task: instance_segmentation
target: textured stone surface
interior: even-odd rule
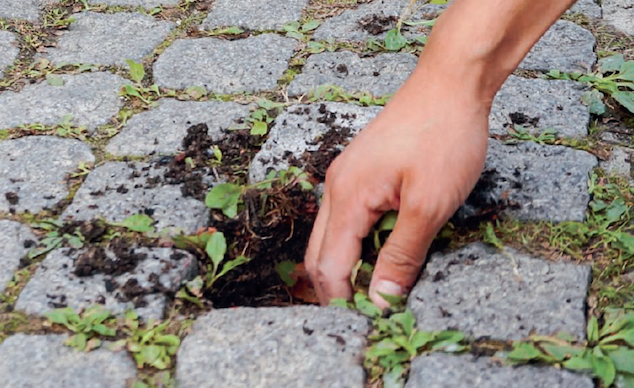
[[[106,124],[110,118],[117,114],[123,103],[118,94],[122,85],[126,83],[125,79],[110,73],[101,72],[73,75],[59,75],[65,83],[61,86],[52,86],[45,82],[26,86],[18,93],[6,91],[0,94],[0,104],[3,108],[0,112],[0,129],[16,127],[23,124],[41,123],[47,125],[56,125],[63,121],[65,115],[70,115],[72,124],[94,130],[97,126]]]
[[[8,283],[12,278],[15,271],[18,267],[21,260],[31,248],[35,246],[37,239],[28,226],[13,221],[5,220],[0,220],[0,295]]]
[[[437,253],[432,256],[421,279],[411,292],[408,303],[417,319],[417,326],[422,330],[441,330],[453,328],[477,338],[486,336],[501,340],[519,340],[533,333],[548,335],[562,331],[572,334],[580,340],[585,338],[585,302],[591,275],[591,266],[548,261],[530,257],[508,248],[506,254],[480,243],[475,243],[453,252],[445,254]],[[520,278],[516,276],[513,267],[514,258]]]
[[[19,52],[18,44],[14,34],[10,32],[6,31],[0,31],[0,79],[4,76],[4,72],[5,68],[12,64],[16,58]]]
[[[634,35],[634,0],[602,0],[603,18],[610,24],[620,31],[630,35]]]
[[[0,375],[3,381],[2,386],[6,388],[25,388],[29,387],[48,388],[126,388],[127,380],[136,378],[136,369],[134,364],[125,352],[112,352],[104,349],[100,349],[89,352],[81,352],[64,345],[67,335],[33,335],[17,334],[6,339],[0,346]]]
[[[89,163],[95,160],[88,145],[76,140],[44,136],[34,136],[0,142],[0,211],[6,212],[11,211],[36,213],[45,208],[50,208],[68,195],[68,189],[66,181],[67,175],[76,170],[81,162]]]
[[[516,145],[506,145],[496,140],[490,140],[485,168],[480,181],[466,203],[456,214],[456,219],[460,220],[477,214],[488,208],[496,208],[500,214],[527,221],[539,221],[544,220],[558,222],[571,220],[583,222],[590,197],[587,191],[587,182],[589,174],[597,164],[596,157],[586,152],[560,146],[550,146],[527,142],[521,142]]]
[[[197,269],[196,259],[187,252],[173,250],[169,248],[130,248],[134,254],[146,254],[145,259],[139,262],[133,270],[120,275],[108,275],[100,272],[87,276],[78,276],[74,274],[74,263],[87,250],[83,249],[75,252],[68,249],[59,249],[51,252],[38,268],[35,274],[21,293],[16,304],[16,309],[32,314],[42,314],[55,308],[68,306],[76,310],[99,304],[114,314],[122,314],[133,307],[143,319],[159,319],[163,317],[167,297],[164,292],[176,292],[184,282],[192,279],[196,275]],[[147,295],[141,295],[133,299],[120,288],[130,281],[136,282],[147,291]],[[123,259],[110,251],[106,251],[106,255],[115,262]],[[164,291],[158,291],[157,282]]]
[[[246,0],[218,0],[214,4],[208,16],[204,22],[203,27],[208,29],[212,29],[220,27],[237,26],[251,30],[268,30],[281,29],[286,23],[299,20],[303,10],[308,4],[308,0],[288,0],[284,1],[274,0],[262,0],[258,1]]]
[[[230,102],[211,101],[207,102],[189,102],[167,99],[159,102],[159,106],[153,109],[134,116],[117,136],[112,139],[106,147],[106,151],[117,156],[132,155],[137,156],[157,153],[162,154],[173,154],[180,151],[183,138],[187,135],[187,130],[190,126],[200,123],[206,123],[209,128],[209,134],[215,142],[222,139],[227,135],[226,129],[249,115],[249,106]]]
[[[594,384],[591,377],[550,367],[524,366],[518,367],[498,365],[488,358],[477,358],[469,354],[458,356],[441,353],[435,353],[416,358],[412,363],[406,388],[504,388],[508,387],[525,388],[593,388]]]
[[[162,42],[174,26],[174,23],[167,21],[159,21],[149,16],[138,13],[124,13],[106,14],[86,12],[75,16],[77,20],[69,26],[69,30],[60,37],[56,47],[48,49],[48,58],[54,63],[87,63],[94,64],[127,66],[125,59],[131,59],[139,63],[143,57],[151,53],[155,46]]]
[[[369,3],[361,5],[354,9],[344,11],[341,15],[328,19],[315,31],[314,39],[321,40],[365,41],[371,39],[384,39],[387,31],[395,26],[398,18],[409,4],[410,0],[376,0]],[[427,4],[418,9],[408,20],[416,21],[432,19],[447,6]],[[415,27],[403,26],[403,34],[408,37],[422,34],[420,28]],[[372,28],[364,28],[363,24],[366,24],[374,19],[370,26],[380,27],[371,34]]]
[[[42,3],[46,2],[42,0],[0,0],[0,19],[22,19],[30,21],[34,21],[38,19],[39,13],[39,8]]]
[[[594,48],[596,41],[591,32],[571,22],[560,20],[553,25],[533,48],[519,66],[520,69],[545,71],[554,69],[568,72],[579,71],[584,72],[591,68],[597,58],[594,52]]]
[[[373,58],[360,58],[358,54],[350,52],[332,52],[313,55],[309,57],[301,73],[295,77],[288,90],[290,95],[298,95],[306,93],[320,85],[331,84],[339,86],[350,92],[366,91],[378,96],[395,93],[400,86],[407,78],[416,66],[417,60],[416,56],[407,53],[381,54]]]
[[[146,8],[149,8],[161,6],[174,6],[179,4],[179,0],[88,0],[88,4],[104,4],[113,6],[122,5],[134,6]]]
[[[580,13],[588,17],[597,19],[602,16],[602,10],[600,6],[593,0],[578,0],[571,8],[567,13],[571,14]]]
[[[632,164],[634,161],[634,151],[630,148],[618,146],[614,146],[612,150],[612,155],[608,160],[599,162],[600,167],[607,173],[618,175],[632,179],[634,178],[632,175]]]
[[[507,134],[509,128],[513,128],[513,124],[520,124],[522,120],[518,120],[517,113],[522,114],[518,117],[533,122],[537,120],[535,124],[522,124],[527,131],[536,135],[547,129],[553,129],[561,136],[579,138],[587,135],[590,116],[588,109],[581,101],[581,97],[586,89],[583,85],[570,81],[552,81],[537,79],[526,79],[512,75],[505,83],[497,95],[493,104],[489,122],[492,134]],[[515,122],[510,118],[516,117]]]
[[[298,41],[273,34],[264,34],[254,37],[233,41],[229,41],[212,38],[178,40],[165,50],[154,65],[154,76],[157,83],[161,86],[178,89],[182,89],[192,86],[201,86],[212,92],[219,93],[235,93],[273,90],[288,66],[288,62]]]
[[[184,340],[178,354],[176,376],[180,388],[233,387],[251,387],[255,388],[276,387],[364,387],[364,372],[362,366],[362,353],[365,342],[364,336],[368,330],[368,324],[366,319],[352,312],[341,309],[302,306],[290,308],[246,308],[215,310],[197,320],[191,332]]]
[[[110,162],[95,168],[75,195],[73,202],[63,213],[63,217],[70,217],[80,220],[88,220],[101,217],[110,222],[120,222],[132,215],[140,213],[152,213],[152,218],[156,221],[155,228],[160,231],[166,228],[175,232],[179,230],[191,233],[206,225],[208,212],[203,203],[191,197],[183,197],[180,185],[169,185],[162,183],[165,168],[143,163]]]
[[[339,103],[314,104],[291,106],[276,119],[276,123],[270,131],[268,138],[250,165],[249,177],[251,181],[258,181],[264,179],[269,169],[283,170],[289,168],[289,161],[290,157],[301,159],[306,151],[317,151],[320,147],[320,138],[331,130],[342,131],[349,131],[351,137],[366,126],[378,113],[382,109],[378,107],[362,107]],[[330,125],[324,124],[325,118],[332,118],[334,114],[334,122]]]

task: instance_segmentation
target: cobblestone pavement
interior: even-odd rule
[[[247,171],[240,172],[252,183],[266,179],[268,171],[307,166],[302,154],[319,150],[325,135],[338,130],[340,145],[353,137],[382,110],[376,99],[394,93],[415,67],[421,43],[397,53],[376,47],[409,1],[383,0],[339,2],[316,0],[228,0],[190,1],[168,0],[0,0],[0,290],[4,309],[25,313],[32,319],[61,306],[79,310],[99,303],[118,316],[133,307],[144,319],[165,319],[177,291],[197,274],[197,258],[172,246],[136,246],[140,258],[129,271],[78,274],[76,262],[92,252],[89,243],[80,249],[66,243],[30,261],[24,257],[37,246],[48,245],[41,221],[90,221],[98,218],[116,224],[139,212],[152,216],[156,234],[192,233],[209,226],[210,213],[201,197],[187,195],[185,183],[164,180],[169,160],[183,152],[183,141],[191,124],[206,123],[214,143],[228,139],[232,128],[246,124],[260,97],[287,102],[272,123]],[[587,87],[574,81],[548,80],[541,75],[549,70],[586,71],[595,66],[597,39],[576,20],[602,22],[621,33],[634,35],[634,0],[582,0],[544,36],[502,88],[494,102],[490,120],[491,138],[485,172],[489,200],[514,203],[499,215],[523,221],[584,221],[589,202],[588,175],[598,166],[611,173],[629,176],[631,151],[627,146],[615,146],[611,157],[600,161],[594,154],[570,145],[588,138],[591,115],[581,98]],[[178,352],[173,373],[179,387],[364,387],[366,376],[362,363],[369,329],[369,321],[353,311],[311,306],[215,309],[198,315]],[[584,340],[591,266],[512,251],[523,280],[516,281],[508,256],[478,241],[455,251],[435,252],[407,302],[421,330],[459,329],[471,338],[507,341],[564,331]],[[63,345],[67,336],[46,329],[11,335],[0,343],[0,386],[5,387],[125,387],[148,371],[138,370],[128,353],[103,348],[83,354]],[[406,387],[594,387],[591,377],[548,367],[504,367],[487,356],[432,354],[414,359]],[[531,140],[508,142],[508,130],[516,124],[525,125],[527,134],[537,136],[548,128],[570,142],[550,146]],[[414,11],[411,20],[432,20],[446,6],[426,5]],[[135,300],[112,284],[132,284],[154,291]],[[317,17],[320,26],[287,34],[284,26]],[[209,168],[202,180],[207,189],[230,179]],[[343,98],[306,97],[327,84]],[[482,203],[466,203],[457,215],[466,216],[484,211]],[[403,35],[409,39],[426,35],[425,27],[406,26]],[[145,79],[138,81],[129,60],[145,65]],[[103,253],[116,262],[126,259],[114,246]],[[247,32],[226,30],[234,25]]]

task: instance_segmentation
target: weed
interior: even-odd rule
[[[161,94],[158,85],[154,84],[147,88],[142,85],[142,82],[145,77],[145,71],[142,64],[140,64],[128,59],[126,62],[129,66],[130,70],[130,77],[134,82],[134,84],[125,84],[120,91],[120,95],[129,100],[134,97],[137,98],[146,104],[151,104],[156,98],[160,98]]]
[[[114,319],[109,311],[100,306],[97,306],[88,308],[80,314],[76,313],[72,308],[57,309],[43,314],[51,323],[65,326],[68,329],[75,333],[66,341],[66,345],[76,348],[82,351],[89,351],[101,346],[101,341],[97,336],[113,337],[117,334],[114,326]]]
[[[393,95],[387,95],[380,97],[376,97],[368,92],[362,92],[348,93],[340,86],[326,84],[328,85],[320,85],[309,93],[309,100],[313,102],[322,100],[327,101],[331,101],[351,103],[364,106],[382,106],[386,104]]]
[[[516,124],[512,129],[508,128],[508,134],[513,138],[522,141],[531,141],[535,142],[539,144],[553,144],[557,139],[556,132],[552,129],[546,129],[540,133],[536,136],[528,132],[528,131],[525,127]]]
[[[264,98],[261,98],[257,100],[258,107],[246,120],[250,125],[250,134],[262,136],[267,134],[270,125],[281,112],[284,106],[282,103],[274,102]],[[231,130],[248,129],[249,124],[233,126],[229,129]]]
[[[307,34],[313,31],[319,27],[321,21],[315,20],[311,20],[302,24],[297,21],[286,23],[283,27],[284,31],[286,31],[286,36],[302,41],[303,40],[308,40]]]

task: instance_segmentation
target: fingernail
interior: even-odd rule
[[[387,303],[387,307],[389,307],[389,303],[382,298],[380,294],[399,296],[402,295],[403,289],[400,285],[394,282],[387,280],[381,280],[377,282],[377,283],[374,289],[374,296],[375,304],[377,300],[378,301],[384,301]]]

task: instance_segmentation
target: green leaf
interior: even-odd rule
[[[634,82],[634,62],[630,61],[631,62],[626,62],[621,65],[619,74],[615,77],[620,80],[630,81]]]
[[[331,306],[344,308],[348,309],[349,308],[348,301],[344,298],[333,298],[332,300],[331,298],[329,305]]]
[[[392,51],[397,51],[403,48],[408,44],[407,39],[403,36],[399,30],[395,29],[388,30],[385,40],[385,46],[387,50]]]
[[[632,113],[634,113],[634,93],[632,92],[628,92],[618,91],[614,93],[613,92],[612,96],[617,102]]]
[[[624,232],[616,232],[613,234],[616,239],[614,246],[617,248],[629,253],[630,254],[634,254],[634,235]]]
[[[618,388],[634,388],[634,376],[632,375],[621,374],[617,374],[614,385]]]
[[[82,333],[79,333],[67,339],[66,344],[68,346],[73,347],[81,351],[85,350],[86,348],[87,342],[87,338],[86,334]]]
[[[200,86],[192,86],[184,90],[187,95],[196,100],[201,98],[205,96],[207,94],[207,90],[204,87]]]
[[[418,349],[419,349],[434,339],[434,334],[433,332],[421,331],[416,331],[412,337],[411,341],[412,345]]]
[[[243,256],[238,256],[236,259],[229,261],[224,264],[222,269],[221,272],[217,275],[217,279],[218,278],[224,275],[228,272],[241,265],[248,263],[251,259],[247,257]]]
[[[542,352],[538,350],[535,346],[529,343],[515,343],[512,351],[508,353],[507,358],[509,361],[516,362],[527,362],[533,360],[539,359],[544,356]]]
[[[615,366],[610,358],[603,355],[595,354],[593,361],[593,373],[601,379],[606,387],[609,387],[614,381],[616,375],[616,371]],[[599,348],[595,348],[595,352],[596,350]]]
[[[600,59],[598,62],[600,71],[603,73],[612,72],[616,72],[620,70],[622,66],[625,62],[624,58],[622,54],[615,55]]]
[[[374,318],[379,318],[382,314],[382,310],[377,306],[372,303],[367,296],[363,295],[364,294],[357,293],[354,297],[355,304],[357,309],[363,314],[369,317]]]
[[[245,31],[236,26],[233,26],[219,31],[218,30],[218,34],[231,34],[236,35],[240,34],[244,32]]]
[[[289,261],[282,261],[276,265],[276,271],[282,280],[287,286],[291,287],[295,285],[296,280],[290,276],[295,269],[296,263]]]
[[[267,132],[268,128],[266,122],[262,121],[255,121],[252,128],[251,129],[250,134],[253,135],[265,135]]]
[[[573,357],[562,364],[566,369],[574,370],[578,371],[591,370],[593,369],[593,364],[591,356],[578,355]]]
[[[629,209],[625,202],[622,198],[618,198],[609,205],[606,211],[607,219],[608,223],[612,223],[618,221]]]
[[[144,233],[145,232],[149,232],[154,230],[153,223],[154,225],[154,220],[145,214],[137,214],[127,218],[121,223],[115,225],[119,226],[124,227],[132,231]]]
[[[587,334],[588,342],[592,343],[596,343],[597,342],[599,338],[598,331],[598,324],[597,319],[595,316],[591,316],[587,324]]]
[[[64,80],[60,77],[53,74],[47,74],[46,79],[48,85],[57,87],[65,85],[64,84]]]
[[[286,33],[286,36],[292,38],[299,40],[303,39],[304,35],[302,33],[294,31],[291,31]]]
[[[603,115],[606,111],[606,106],[604,102],[604,94],[597,90],[586,91],[582,96],[582,101],[589,109],[589,113],[597,115]]]
[[[576,348],[570,345],[559,345],[551,343],[543,343],[539,345],[551,356],[560,362],[569,357],[571,357],[581,353],[584,350],[581,348]]]
[[[244,189],[242,186],[229,183],[225,183],[213,187],[208,194],[205,201],[207,207],[214,209],[220,209],[227,217],[232,218],[237,215],[237,206]]]
[[[115,336],[116,334],[116,329],[112,328],[110,328],[102,324],[96,324],[92,329],[92,331],[104,336]]]
[[[227,248],[226,240],[222,232],[215,232],[212,236],[209,242],[206,247],[206,252],[211,259],[217,269],[224,258]]]
[[[158,345],[164,345],[172,347],[172,346],[176,346],[176,347],[180,346],[180,339],[178,336],[174,335],[161,335],[156,337],[154,343]]]
[[[318,20],[312,20],[302,25],[301,32],[308,32],[314,30],[319,27],[320,23],[320,21]]]
[[[627,329],[629,330],[624,330],[619,332],[612,336],[606,338],[601,341],[602,345],[604,343],[608,343],[613,342],[619,340],[621,340],[625,342],[629,345],[633,347],[634,347],[634,329]]]
[[[392,369],[388,372],[383,375],[383,388],[404,388],[405,384],[404,376],[406,371],[402,365],[397,365]]]
[[[140,353],[143,359],[143,360],[146,364],[153,365],[159,360],[161,354],[161,350],[160,347],[153,345],[146,345],[148,346],[143,346]]]
[[[300,25],[300,23],[296,21],[286,23],[283,27],[283,29],[288,32],[294,32],[299,31]]]
[[[629,373],[634,375],[634,350],[623,347],[619,347],[617,350],[611,351],[607,353],[608,356],[612,361],[617,371]]]
[[[400,307],[404,305],[406,300],[407,300],[407,295],[394,295],[386,294],[379,292],[378,293],[383,299],[389,303],[391,307],[395,307],[396,308]]]
[[[382,232],[383,231],[392,231],[394,228],[397,220],[398,214],[398,212],[394,211],[390,211],[385,214],[382,218],[380,222],[378,227],[378,231]]]
[[[406,336],[409,337],[411,336],[414,330],[415,326],[415,319],[411,311],[409,309],[404,312],[395,314],[392,315],[389,319],[399,324],[403,329]]]
[[[375,344],[370,347],[366,353],[366,358],[374,358],[384,356],[391,354],[397,350],[400,346],[394,342],[394,340],[390,338],[386,338]]]
[[[137,83],[140,83],[143,79],[145,75],[145,73],[143,65],[132,60],[129,59],[125,61],[129,65],[131,79]]]
[[[43,314],[47,319],[53,323],[63,325],[71,330],[71,326],[68,320],[69,313],[74,314],[73,308],[68,307],[61,309],[57,309],[47,312]]]

